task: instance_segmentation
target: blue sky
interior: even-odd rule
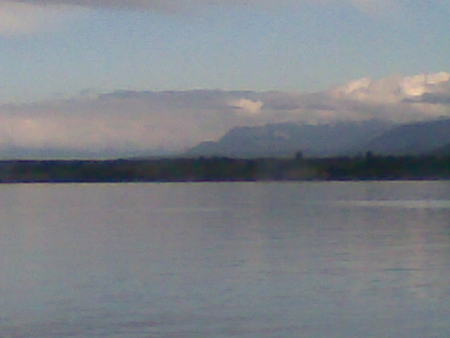
[[[107,153],[161,149],[176,150],[185,149],[199,142],[218,138],[232,127],[291,121],[306,123],[319,123],[345,119],[360,120],[375,118],[403,122],[450,116],[450,0],[124,0],[0,0],[0,149],[49,149],[65,151]]]
[[[23,31],[3,28],[0,44],[2,101],[25,101],[50,98],[60,95],[75,95],[84,90],[104,92],[118,89],[155,90],[206,88],[265,90],[287,90],[316,91],[357,78],[367,76],[378,78],[396,74],[410,74],[450,70],[450,5],[445,1],[385,0],[385,5],[374,8],[357,6],[350,1],[306,1],[295,4],[285,1],[271,3],[236,1],[235,5],[205,5],[200,1],[198,6],[172,12],[156,10],[152,7],[135,9],[111,8],[107,1],[97,1],[100,8],[58,7],[48,5],[42,9],[35,6],[46,1],[30,1],[26,15],[16,11],[17,20],[29,20],[35,10],[43,22]],[[49,18],[45,17],[45,11],[54,12]]]

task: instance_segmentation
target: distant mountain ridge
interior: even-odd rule
[[[381,135],[371,140],[365,147],[366,149],[376,153],[388,155],[420,155],[434,152],[450,144],[450,119],[436,120],[412,123],[397,126],[387,131]]]
[[[374,120],[356,122],[352,121],[316,125],[292,123],[269,124],[255,127],[238,127],[232,129],[216,142],[203,142],[187,151],[184,155],[191,156],[224,156],[245,158],[266,157],[289,157],[300,151],[307,156],[324,157],[346,155],[353,155],[370,151],[378,154],[391,155],[416,155],[429,153],[450,143],[450,118],[441,120],[425,121],[399,125],[384,121]]]
[[[270,124],[254,127],[238,127],[232,129],[216,142],[204,142],[190,149],[186,154],[190,156],[224,156],[250,158],[259,157],[284,157],[291,156],[299,151],[308,156],[333,156],[347,154],[357,151],[360,145],[390,129],[393,124],[377,120],[359,122],[339,122],[332,124],[325,124],[313,125],[309,124],[287,123]]]

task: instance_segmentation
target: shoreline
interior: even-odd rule
[[[159,183],[234,182],[283,182],[378,181],[423,181],[427,180],[440,181],[450,180],[450,156],[380,156],[371,154],[367,156],[323,158],[273,158],[245,159],[221,157],[201,158],[137,159],[91,160],[0,160],[0,184],[32,183]]]

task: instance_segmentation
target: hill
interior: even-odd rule
[[[444,152],[444,147],[450,145],[450,119],[437,120],[413,123],[398,126],[391,129],[376,137],[366,144],[362,149],[379,154],[390,155],[418,155],[433,152],[442,147]]]
[[[332,124],[322,124],[316,125],[292,123],[268,124],[263,126],[249,127],[238,127],[232,129],[216,142],[203,142],[187,151],[184,156],[225,156],[245,158],[268,157],[290,157],[300,150],[304,155],[324,157],[354,153],[363,144],[383,133],[391,127],[391,123],[374,120],[360,122],[340,122]]]

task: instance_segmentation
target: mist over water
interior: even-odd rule
[[[450,288],[450,182],[329,182],[325,183],[269,183],[57,184],[1,185],[0,197],[0,335],[8,337],[397,337],[450,337],[450,325],[448,321]]]

